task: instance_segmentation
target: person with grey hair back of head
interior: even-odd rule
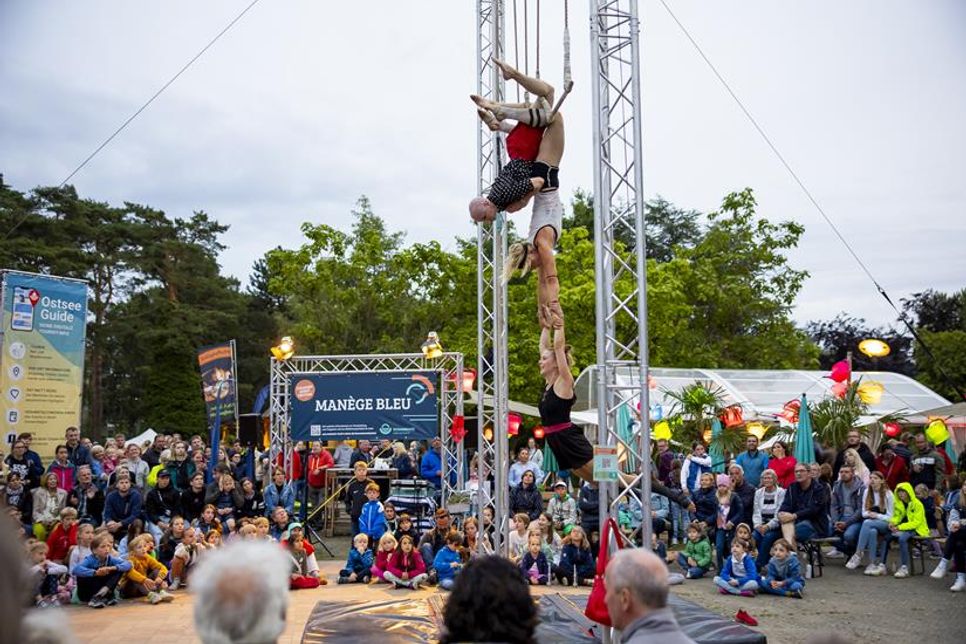
[[[605,602],[614,627],[622,631],[621,644],[694,644],[693,640],[683,633],[667,605],[669,584],[667,567],[661,559],[651,552],[643,549],[626,549],[618,552],[610,559],[605,572]]]
[[[191,578],[191,589],[194,596],[194,620],[198,637],[205,644],[266,644],[276,642],[286,626],[290,564],[283,551],[276,545],[255,540],[235,543],[205,555]]]

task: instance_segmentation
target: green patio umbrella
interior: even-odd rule
[[[815,461],[815,454],[812,424],[805,394],[802,393],[799,414],[795,442],[794,456],[797,462],[807,464]]]
[[[558,464],[554,455],[548,444],[545,443],[543,450],[543,464],[542,468],[545,473],[554,473],[554,479],[556,479],[556,474],[559,469]]]
[[[712,436],[709,451],[712,461],[712,471],[716,473],[725,473],[725,458],[718,439],[723,430],[723,428],[719,418],[715,417],[712,424]]]

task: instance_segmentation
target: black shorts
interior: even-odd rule
[[[533,185],[530,180],[533,166],[532,162],[518,159],[511,161],[504,166],[490,188],[487,197],[500,211],[505,211],[507,207],[526,196],[533,190]]]
[[[571,470],[579,467],[593,460],[593,447],[584,434],[583,430],[572,424],[569,428],[547,435],[546,440],[557,461],[560,470]]]

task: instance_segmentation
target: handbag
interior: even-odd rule
[[[610,627],[612,623],[604,600],[606,591],[604,579],[604,574],[609,558],[609,546],[610,536],[613,534],[617,550],[623,549],[625,545],[623,537],[619,530],[617,525],[613,518],[609,518],[604,525],[601,537],[594,581],[584,615],[595,622]]]

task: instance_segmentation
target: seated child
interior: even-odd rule
[[[128,559],[131,564],[131,568],[121,580],[119,586],[122,597],[131,598],[146,596],[151,604],[173,601],[174,596],[167,592],[168,585],[166,581],[168,570],[149,553],[153,548],[153,537],[146,533],[136,537],[129,545]]]
[[[296,522],[290,525],[288,539],[281,543],[287,550],[292,563],[292,569],[290,575],[290,590],[316,588],[326,583],[325,579],[321,578],[317,561],[314,554],[314,548],[304,538],[302,525]],[[254,535],[254,526],[250,526]]]
[[[733,539],[731,550],[731,556],[726,559],[719,575],[714,577],[714,582],[719,588],[719,593],[740,595],[746,597],[754,597],[759,587],[757,569],[754,561],[748,553],[749,547],[746,541],[738,539]]]
[[[73,576],[75,567],[88,556],[91,554],[91,543],[95,535],[94,526],[89,523],[82,523],[78,525],[77,534],[77,541],[76,545],[72,547],[68,556],[68,567],[70,572]]]
[[[370,570],[374,581],[387,581],[383,576],[388,569],[389,562],[397,548],[397,542],[395,538],[388,530],[379,539],[374,563]]]
[[[59,594],[59,581],[61,576],[68,573],[68,568],[62,564],[57,563],[48,559],[48,545],[42,541],[31,541],[27,547],[30,564],[31,585],[33,594],[34,604],[38,607],[59,606],[62,602],[69,601],[69,591],[64,598]]]
[[[172,580],[169,590],[176,591],[180,587],[186,585],[188,573],[198,561],[199,556],[206,548],[204,542],[200,540],[198,531],[193,526],[187,526],[184,530],[181,541],[176,547],[172,562],[171,574]]]
[[[562,585],[592,585],[596,570],[594,555],[583,529],[579,524],[575,524],[572,529],[561,552],[560,564],[554,568],[554,574],[558,582]]]
[[[353,539],[353,548],[349,552],[345,569],[340,570],[338,584],[353,583],[369,583],[371,576],[371,568],[374,562],[373,552],[368,548],[369,536],[364,533],[358,533]]]
[[[76,537],[78,528],[78,514],[76,509],[72,507],[66,507],[60,510],[58,522],[48,536],[46,541],[48,548],[48,559],[57,563],[65,563],[71,547],[75,545],[77,541]]]
[[[91,544],[92,554],[75,567],[74,574],[77,580],[78,599],[82,602],[87,602],[90,607],[99,609],[117,603],[114,592],[121,579],[122,575],[130,570],[132,566],[131,562],[111,555],[114,546],[113,537],[108,531],[94,536]]]
[[[241,540],[258,540],[258,535],[257,530],[253,522],[242,524],[237,533],[237,538]]]
[[[256,530],[256,538],[259,540],[271,540],[272,538],[270,534],[270,524],[268,518],[263,516],[254,518],[253,524]]]
[[[772,545],[771,556],[767,569],[766,576],[760,590],[766,593],[789,597],[803,598],[804,580],[801,575],[800,564],[796,555],[791,551],[791,547],[788,541],[784,539],[779,539]]]
[[[529,515],[521,512],[514,515],[513,519],[515,529],[510,532],[508,540],[508,556],[512,562],[519,563],[526,549],[528,541],[527,537],[530,520]]]
[[[414,539],[406,533],[400,538],[398,548],[390,559],[387,569],[383,577],[385,581],[393,583],[396,588],[410,588],[416,590],[421,589],[421,584],[425,583],[428,578],[425,565],[420,553],[415,547]]]
[[[201,534],[206,536],[211,531],[222,532],[222,526],[221,521],[216,517],[217,510],[213,504],[206,504],[201,514],[192,524]]]
[[[710,541],[705,534],[704,527],[698,522],[692,522],[687,529],[687,538],[684,549],[677,554],[676,561],[685,573],[685,577],[689,579],[695,579],[703,577],[711,567],[712,550]]]
[[[204,542],[207,549],[222,547],[223,541],[221,532],[213,529],[206,534],[204,538]]]
[[[439,550],[434,560],[434,567],[437,572],[438,584],[441,589],[450,590],[455,582],[455,578],[462,566],[459,550],[463,540],[463,535],[456,531],[450,531],[446,537],[446,545]]]
[[[528,541],[527,550],[524,554],[519,564],[520,568],[530,585],[549,585],[550,573],[550,564],[545,554],[542,549],[542,540],[539,534],[531,534]]]
[[[399,544],[404,535],[410,536],[414,543],[418,543],[420,539],[420,534],[413,525],[411,518],[407,513],[401,513],[398,518],[398,527],[394,532],[394,536]]]
[[[739,523],[735,528],[735,537],[745,540],[749,546],[749,555],[753,558],[757,560],[758,553],[750,526],[746,523]]]

